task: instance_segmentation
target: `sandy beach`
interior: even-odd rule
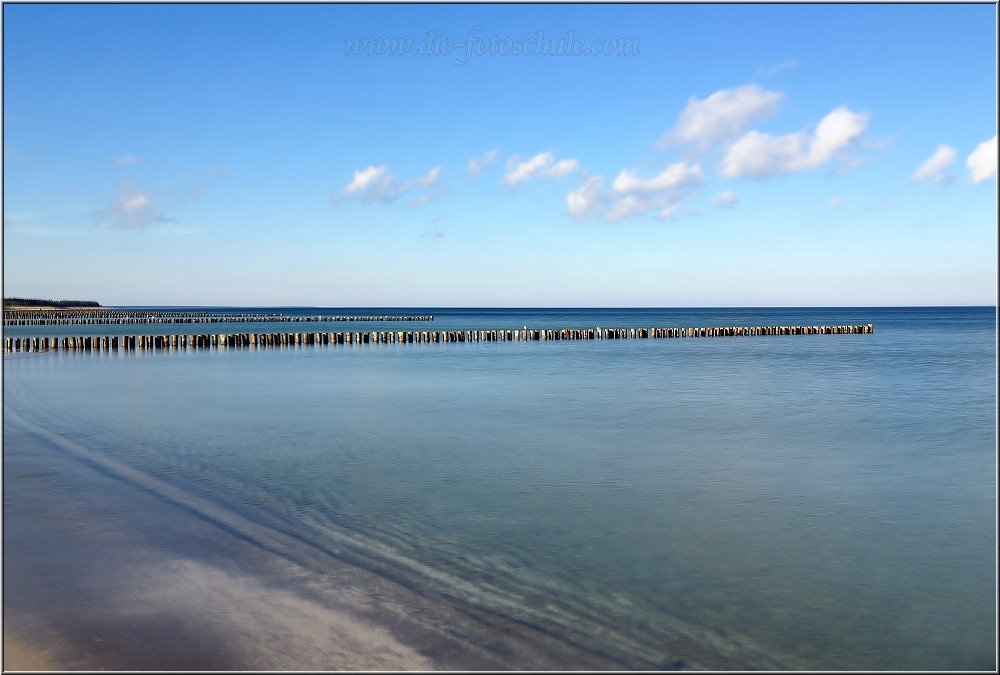
[[[469,633],[470,619],[434,605],[388,579],[327,558],[321,574],[279,555],[280,539],[233,514],[201,512],[198,502],[186,501],[152,478],[128,475],[76,445],[68,450],[27,421],[22,425],[8,407],[5,426],[5,572],[4,577],[5,669],[111,670],[478,670],[521,669],[532,663],[548,663],[564,646],[546,644],[544,636],[515,635],[513,627],[497,620],[494,644],[469,642],[465,635],[482,634],[483,625]],[[574,649],[569,661],[590,668],[608,668],[612,664]]]
[[[60,452],[28,434],[21,434],[5,424],[5,476],[8,507],[5,511],[5,669],[199,670],[204,669],[427,670],[443,666],[501,665],[467,652],[443,635],[435,636],[408,622],[397,606],[377,601],[343,576],[333,585],[297,566],[147,491],[79,464],[64,463],[65,469],[86,482],[88,488],[71,495],[62,488],[67,477],[51,470]],[[396,635],[409,632],[411,642],[434,645],[446,656],[437,663]],[[198,549],[198,556],[183,554]]]
[[[57,664],[49,659],[45,654],[38,650],[28,646],[20,640],[11,637],[5,633],[3,639],[3,670],[8,671],[13,670],[36,671],[49,671],[58,669]]]

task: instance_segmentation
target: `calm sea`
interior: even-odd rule
[[[996,666],[996,311],[991,308],[608,309],[258,308],[300,314],[434,314],[434,322],[398,324],[397,329],[617,327],[875,323],[874,335],[460,344],[359,345],[139,353],[48,353],[15,355],[4,359],[4,622],[23,636],[44,635],[56,657],[82,667],[252,667],[255,662],[230,644],[296,644],[283,663],[309,667],[310,650],[333,634],[280,619],[293,605],[267,604],[266,617],[243,603],[251,586],[321,603],[355,594],[367,617],[438,665],[464,663],[457,654],[472,649],[485,665],[529,669],[628,669],[993,670]],[[177,326],[5,328],[7,336],[166,333]],[[380,324],[183,326],[185,333],[388,329]],[[225,578],[244,585],[195,612]]]

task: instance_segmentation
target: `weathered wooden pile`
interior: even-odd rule
[[[855,334],[869,334],[874,332],[874,323],[858,325],[681,327],[550,329],[511,329],[435,331],[368,331],[252,333],[181,335],[34,337],[5,338],[4,347],[6,352],[61,350],[116,351],[178,349],[204,349],[234,347],[275,347],[301,345],[330,345],[480,342],[638,339],[700,337],[732,337]]]

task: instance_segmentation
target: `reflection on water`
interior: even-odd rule
[[[321,577],[338,561],[350,563],[421,597],[421,621],[504,655],[531,654],[515,667],[575,665],[635,668],[991,669],[994,656],[995,445],[994,314],[983,310],[817,310],[801,323],[876,322],[875,335],[696,340],[369,346],[143,354],[57,353],[4,361],[5,439],[8,425],[58,434],[64,461],[89,463],[218,527],[222,527]],[[725,311],[652,318],[647,311],[594,317],[587,312],[520,315],[437,314],[437,321],[471,327],[585,325],[726,325]],[[793,318],[761,314],[752,323],[795,323]],[[18,458],[17,443],[5,448],[5,469]],[[157,542],[157,554],[178,545]]]

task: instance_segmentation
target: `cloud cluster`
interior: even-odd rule
[[[752,129],[754,123],[771,118],[777,113],[784,98],[781,92],[767,90],[754,84],[719,90],[703,99],[691,97],[675,123],[656,144],[663,150],[678,146],[695,155],[694,159],[670,164],[658,175],[646,178],[633,169],[622,169],[607,191],[602,176],[589,177],[581,186],[565,195],[569,215],[578,220],[600,218],[608,223],[653,213],[663,221],[683,213],[682,203],[697,196],[706,179],[701,163],[713,157],[719,157],[718,174],[727,179],[760,179],[814,169],[837,160],[841,169],[853,167],[857,162],[850,157],[850,151],[861,142],[868,125],[868,114],[841,106],[826,114],[813,129],[775,135]],[[510,171],[511,180],[551,165],[551,158],[538,157],[514,167],[520,174]],[[735,192],[726,190],[713,197],[713,203],[720,208],[733,209],[739,204]]]
[[[912,180],[916,182],[928,182],[945,186],[949,185],[954,182],[955,177],[951,170],[957,158],[957,151],[952,147],[946,144],[941,144],[935,151],[916,171],[912,176]],[[966,158],[966,164],[969,174],[969,181],[974,184],[981,183],[997,175],[997,136],[979,144]]]
[[[508,160],[501,182],[509,187],[515,187],[520,183],[540,177],[562,178],[567,175],[581,170],[579,163],[576,159],[569,159],[557,160],[552,152],[541,152],[522,162],[519,156],[515,155]]]
[[[845,107],[839,107],[825,116],[820,122],[813,133],[798,132],[781,135],[773,135],[752,130],[734,142],[726,151],[720,167],[721,175],[728,178],[762,178],[817,168],[844,152],[863,135],[868,123],[868,114],[855,112]]]
[[[602,176],[592,176],[579,188],[568,193],[566,199],[569,214],[577,220],[586,220],[597,216],[606,222],[615,222],[648,214],[655,211],[659,219],[665,220],[677,215],[680,204],[698,191],[703,181],[703,174],[700,164],[677,162],[666,167],[661,173],[649,178],[643,178],[635,169],[623,169],[612,183],[610,190],[603,190],[604,180]]]
[[[780,92],[768,91],[753,83],[735,88],[719,90],[702,100],[692,96],[674,127],[664,135],[659,144],[662,148],[677,143],[688,143],[703,151],[716,143],[734,138],[742,133],[753,123],[773,116],[777,111],[783,96]]]
[[[675,122],[655,145],[659,148],[681,153],[685,160],[666,164],[660,172],[650,176],[632,168],[622,168],[613,180],[586,172],[576,158],[559,158],[550,150],[525,158],[513,154],[507,160],[499,183],[511,189],[540,178],[560,179],[576,174],[581,182],[564,194],[568,215],[577,221],[596,220],[612,222],[652,215],[663,221],[689,212],[683,205],[698,197],[707,181],[705,167],[711,167],[719,178],[731,180],[759,180],[832,166],[836,174],[853,168],[867,159],[860,153],[878,151],[885,145],[868,137],[869,113],[841,105],[828,112],[812,125],[785,133],[766,132],[754,126],[777,115],[786,95],[752,83],[718,90],[704,98],[690,97]],[[407,204],[415,207],[431,201],[430,188],[438,182],[442,169],[435,167],[425,175],[403,182],[397,181],[388,165],[370,165],[356,172],[341,194],[367,203],[396,201],[404,192],[413,191]],[[958,156],[954,148],[943,144],[913,173],[912,180],[946,184],[954,181],[951,170]],[[970,182],[979,183],[997,175],[996,136],[980,144],[966,159]],[[466,171],[475,178],[501,158],[498,149],[467,159]],[[734,190],[722,189],[710,201],[720,209],[734,210],[740,202]],[[767,75],[796,66],[792,60],[766,70]],[[830,209],[840,208],[845,198],[837,194],[828,203]]]
[[[605,218],[610,223],[655,211],[659,219],[666,220],[679,214],[678,208],[683,201],[697,193],[703,182],[704,177],[700,164],[696,163],[677,162],[668,166],[660,173],[650,178],[643,178],[633,169],[623,169],[612,184],[612,190],[623,197],[613,204]]]
[[[669,165],[663,172],[652,178],[644,179],[639,176],[636,171],[629,169],[622,170],[613,183],[614,192],[623,193],[635,192],[642,193],[656,193],[666,191],[671,191],[700,184],[702,177],[702,172],[699,164],[689,165],[682,162]]]
[[[353,178],[344,188],[342,197],[357,198],[366,203],[380,202],[385,203],[395,202],[403,193],[416,193],[405,203],[409,206],[418,207],[430,202],[439,192],[431,192],[431,188],[437,183],[443,172],[442,167],[434,167],[425,174],[403,182],[397,180],[389,165],[370,165],[363,169],[355,170]]]

